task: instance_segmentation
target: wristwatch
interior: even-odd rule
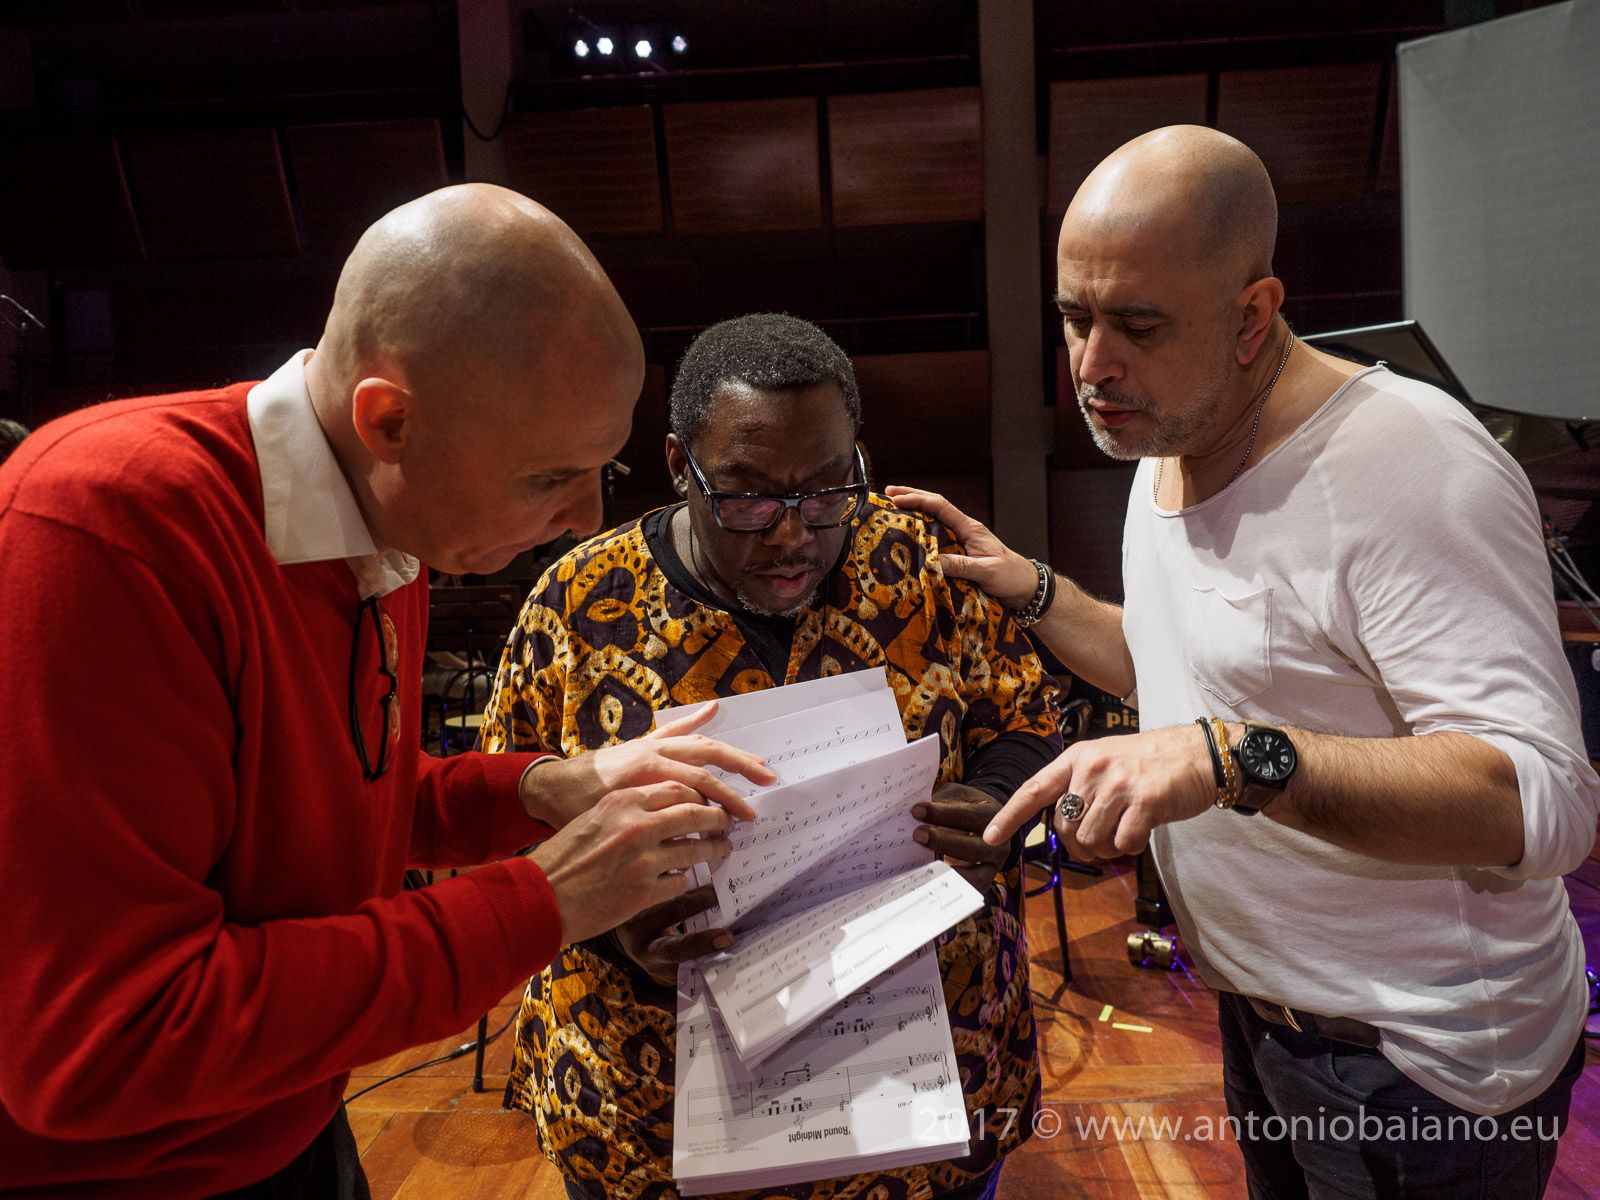
[[[1282,729],[1246,722],[1244,733],[1232,753],[1240,775],[1240,794],[1232,810],[1251,816],[1265,807],[1284,789],[1297,768],[1297,756],[1294,745]]]

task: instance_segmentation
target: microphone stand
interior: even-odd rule
[[[25,422],[30,428],[34,425],[34,406],[32,361],[28,343],[29,323],[43,331],[47,328],[40,319],[10,295],[0,294],[0,301],[10,305],[16,315],[7,315],[19,334],[18,367],[18,380]]]

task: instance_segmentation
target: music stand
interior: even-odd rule
[[[1301,341],[1318,349],[1371,366],[1382,360],[1396,373],[1437,386],[1464,403],[1477,405],[1419,323],[1414,318],[1399,321],[1302,336]]]

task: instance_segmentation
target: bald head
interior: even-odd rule
[[[399,374],[422,402],[468,402],[501,393],[505,384],[548,367],[547,356],[587,351],[619,366],[643,368],[643,351],[637,330],[598,262],[568,226],[543,207],[516,192],[484,183],[443,188],[393,210],[365,232],[344,266],[318,354],[319,368],[337,378],[336,395],[367,374]]]
[[[1277,206],[1270,179],[1258,157],[1240,141],[1210,128],[1184,125],[1155,130],[1128,142],[1100,163],[1077,191],[1063,223],[1062,241],[1131,236],[1162,244],[1175,261],[1212,273],[1230,298],[1241,287],[1271,274],[1277,227]]]
[[[438,190],[389,213],[365,233],[345,264],[322,339],[305,367],[306,386],[317,416],[379,547],[401,549],[448,573],[491,573],[520,553],[565,531],[593,532],[602,518],[601,469],[625,442],[646,371],[640,335],[599,264],[570,229],[543,207],[508,189],[476,184]]]

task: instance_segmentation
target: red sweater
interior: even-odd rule
[[[558,952],[561,921],[544,875],[521,857],[415,892],[400,891],[405,866],[467,866],[512,853],[550,833],[522,812],[516,784],[533,755],[466,755],[439,761],[416,750],[428,595],[424,578],[383,598],[400,643],[400,739],[387,775],[364,783],[347,724],[347,671],[359,594],[343,560],[279,567],[264,543],[260,478],[244,406],[248,386],[102,405],[40,429],[0,471],[0,690],[7,712],[0,773],[0,1196],[30,1195],[52,1186],[74,1196],[198,1198],[271,1175],[299,1153],[335,1112],[350,1068],[464,1029]],[[368,745],[375,758],[380,724],[377,641],[367,623],[359,672]]]

